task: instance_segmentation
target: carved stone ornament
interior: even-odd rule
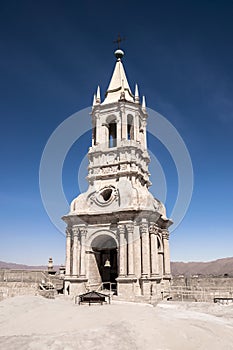
[[[157,230],[158,232],[156,224],[152,223],[151,223],[149,227],[149,233],[152,234],[157,234]]]
[[[124,234],[125,232],[125,225],[123,224],[118,224],[118,230],[119,234]]]
[[[73,236],[78,236],[79,234],[79,228],[77,227],[73,227],[72,232],[73,230]]]
[[[148,224],[146,223],[141,223],[140,228],[141,235],[142,234],[146,234],[148,231]]]
[[[132,223],[127,223],[126,226],[128,233],[133,233],[134,231],[134,224]]]
[[[79,228],[81,236],[86,236],[87,232],[87,228],[85,227],[81,227]]]
[[[66,228],[66,237],[71,237],[71,232],[72,232],[71,228]]]
[[[107,163],[113,163],[114,162],[116,158],[116,154],[112,152],[108,154],[107,155]]]
[[[167,231],[163,231],[162,234],[162,238],[168,240],[169,240],[169,232]]]

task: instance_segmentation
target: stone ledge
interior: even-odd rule
[[[155,281],[156,280],[161,281],[162,280],[162,276],[160,275],[151,275],[149,279],[151,281]]]
[[[136,282],[137,280],[138,279],[134,276],[120,276],[116,278],[116,281],[120,283],[127,283]]]
[[[78,283],[87,282],[88,280],[88,278],[84,277],[80,277],[76,276],[78,277],[74,276],[76,277],[71,276],[69,279],[65,279],[65,281],[68,281],[72,283],[73,282],[80,282]]]

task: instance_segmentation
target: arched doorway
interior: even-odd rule
[[[100,234],[94,238],[91,243],[91,247],[95,257],[95,262],[98,269],[99,275],[104,288],[116,290],[116,279],[118,275],[117,256],[117,244],[115,239],[107,234]]]

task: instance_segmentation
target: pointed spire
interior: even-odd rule
[[[101,101],[100,92],[100,88],[98,85],[97,89],[96,100],[96,104],[99,104]]]
[[[145,97],[143,94],[142,101],[142,109],[145,113],[146,109],[146,102]]]
[[[93,107],[94,109],[94,107],[96,104],[96,94],[94,94],[93,99],[92,109]]]
[[[135,103],[139,104],[140,102],[139,93],[138,86],[139,85],[135,84]]]
[[[125,72],[122,62],[122,57],[124,56],[124,52],[121,50],[116,50],[115,55],[117,59],[113,73],[107,90],[105,100],[101,104],[105,104],[117,102],[121,99],[122,99],[122,92],[124,92],[124,99],[131,102],[134,102],[134,97],[131,91]],[[122,84],[122,80],[123,82],[123,87]]]

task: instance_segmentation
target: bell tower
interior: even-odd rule
[[[170,277],[169,235],[168,228],[173,222],[166,217],[166,211],[164,205],[149,192],[150,180],[148,167],[150,159],[147,149],[146,127],[148,118],[144,95],[141,103],[137,84],[133,96],[128,82],[122,62],[124,52],[119,49],[115,51],[116,63],[105,97],[102,102],[99,86],[94,96],[91,116],[92,120],[92,142],[88,153],[89,163],[87,180],[89,184],[87,192],[80,195],[72,201],[69,213],[62,218],[67,224],[65,291],[75,295],[101,286],[115,290],[119,297],[134,300],[138,298],[149,298],[160,299],[163,293],[163,289],[169,287]]]

